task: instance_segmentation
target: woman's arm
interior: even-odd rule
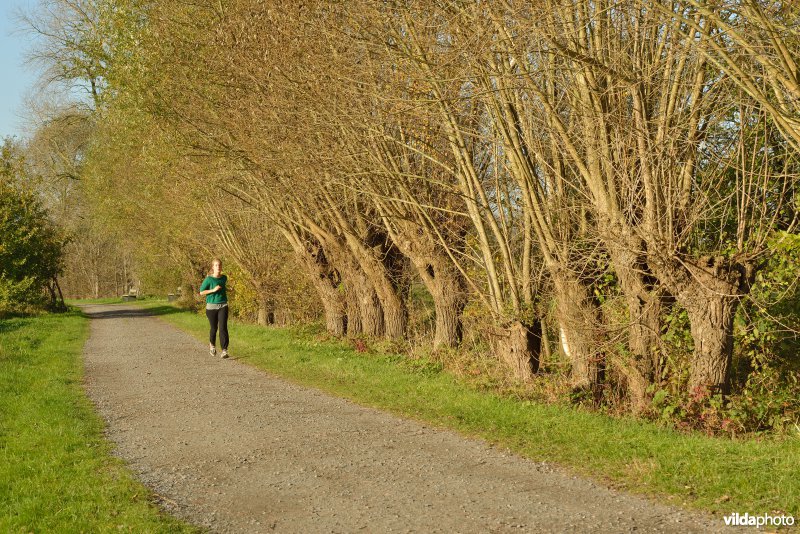
[[[200,291],[200,295],[204,296],[218,291],[222,288],[221,287],[220,285],[217,285],[215,288],[202,291]]]
[[[201,285],[199,289],[199,295],[204,296],[212,292],[209,288],[210,288],[210,282],[208,278],[205,278],[201,284]]]

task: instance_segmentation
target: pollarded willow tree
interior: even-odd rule
[[[551,2],[537,6],[498,3],[393,4],[358,8],[360,24],[375,47],[384,46],[389,63],[421,88],[417,104],[438,113],[456,161],[455,171],[482,251],[493,310],[517,313],[530,294],[511,282],[531,283],[524,264],[515,270],[517,256],[497,219],[508,211],[494,203],[502,198],[483,176],[489,169],[507,174],[503,178],[521,198],[513,208],[521,211],[525,237],[534,236],[555,288],[564,342],[572,357],[575,383],[592,385],[600,379],[603,356],[594,349],[603,336],[593,327],[599,314],[592,297],[591,256],[576,253],[575,242],[600,242],[610,260],[628,307],[628,356],[613,359],[627,378],[637,405],[643,405],[646,388],[660,374],[658,349],[662,303],[675,299],[687,311],[695,343],[689,387],[714,391],[727,389],[733,322],[737,304],[748,291],[768,234],[751,230],[772,227],[776,219],[766,216],[770,205],[778,210],[794,177],[788,154],[774,156],[786,165],[761,185],[740,161],[756,161],[762,170],[765,154],[786,149],[742,140],[750,124],[759,120],[742,91],[727,81],[708,59],[730,37],[706,18],[709,11],[667,2]],[[720,236],[731,223],[738,229],[730,242],[697,241],[713,221]],[[772,81],[772,88],[786,94],[788,81]],[[493,143],[502,147],[494,158],[477,159],[492,152]],[[574,222],[582,236],[558,220]],[[764,69],[775,74],[774,61]],[[764,12],[748,7],[743,14]],[[501,298],[500,279],[508,295]]]
[[[793,9],[769,2],[679,2],[662,0],[513,2],[310,2],[288,6],[258,0],[223,0],[212,4],[98,0],[102,22],[103,72],[97,117],[111,141],[105,155],[114,165],[91,167],[109,192],[118,184],[143,209],[157,205],[161,211],[150,226],[182,261],[223,246],[268,308],[276,293],[289,290],[270,271],[276,235],[284,237],[322,303],[329,332],[404,338],[408,327],[409,285],[417,279],[429,290],[436,312],[435,346],[456,346],[462,336],[464,307],[479,311],[482,334],[494,340],[494,350],[520,379],[537,373],[551,308],[574,388],[600,394],[608,377],[624,385],[636,411],[647,408],[649,392],[665,378],[665,319],[685,312],[693,344],[687,388],[699,392],[728,391],[735,316],[778,232],[796,232],[797,143],[793,52],[798,44]]]
[[[639,394],[654,374],[652,352],[663,298],[674,298],[687,312],[695,345],[689,380],[690,389],[727,390],[734,314],[739,301],[748,291],[765,244],[763,229],[772,226],[770,206],[780,211],[786,186],[796,178],[789,165],[760,183],[743,161],[760,161],[769,152],[784,162],[788,156],[779,145],[742,141],[751,134],[749,124],[760,121],[746,97],[708,62],[705,50],[724,38],[696,9],[671,2],[550,2],[529,10],[502,11],[490,18],[496,22],[515,14],[537,39],[532,46],[517,45],[519,35],[506,32],[505,42],[520,70],[520,81],[549,123],[546,127],[580,179],[603,242],[628,303],[630,322],[628,345],[633,357],[627,373]],[[698,32],[687,35],[682,26],[686,18],[698,21]],[[554,75],[564,93],[550,91],[545,80]],[[569,103],[569,119],[557,106],[566,99]],[[729,224],[737,229],[732,235],[724,230]]]
[[[492,333],[499,353],[522,378],[528,378],[538,367],[541,325],[534,309],[535,290],[530,218],[513,187],[509,187],[505,168],[500,160],[498,148],[481,100],[469,96],[474,87],[458,58],[461,51],[447,42],[449,28],[429,5],[406,9],[382,6],[361,5],[351,13],[354,27],[367,28],[358,38],[369,44],[366,52],[375,56],[369,65],[375,73],[371,90],[382,120],[374,123],[366,134],[374,139],[365,148],[377,170],[370,178],[378,183],[387,176],[391,179],[383,189],[372,187],[378,202],[390,201],[423,209],[418,235],[429,234],[428,240],[450,264],[448,271],[459,284],[470,289],[493,319]],[[414,194],[438,190],[444,205]],[[431,264],[420,262],[420,274],[424,281]],[[393,184],[409,182],[418,184],[398,190]],[[413,243],[420,240],[412,235],[406,239]],[[443,218],[447,223],[430,224]]]
[[[316,278],[319,259],[334,263],[346,285],[351,311],[348,323],[351,331],[400,337],[404,331],[405,315],[388,252],[392,249],[374,236],[377,226],[367,222],[359,205],[351,206],[342,203],[345,199],[320,186],[326,168],[304,154],[305,131],[287,131],[285,125],[297,123],[300,114],[308,111],[299,97],[290,102],[286,90],[296,83],[290,73],[280,73],[284,85],[266,90],[263,85],[248,83],[253,79],[268,79],[272,74],[262,72],[264,65],[259,41],[264,34],[254,34],[241,25],[242,17],[247,18],[245,6],[229,5],[219,12],[212,8],[163,5],[155,7],[152,15],[160,22],[150,27],[139,71],[144,71],[149,81],[139,86],[143,106],[177,137],[185,137],[196,158],[204,158],[211,165],[226,164],[231,171],[215,183],[224,191],[253,203],[274,225],[291,238],[294,248],[305,257],[302,264],[311,267],[310,275]],[[298,51],[274,49],[276,56],[266,67],[288,64],[301,73],[302,63],[289,60],[284,56]],[[204,25],[196,23],[206,17],[216,18],[217,24],[207,33]],[[330,289],[326,283],[318,288],[326,299],[331,300]],[[178,79],[162,75],[165,68],[181,74]],[[231,53],[241,57],[240,63],[232,64],[227,60]],[[335,319],[328,323],[338,332],[343,328]],[[313,251],[321,245],[325,248],[323,255]],[[338,307],[332,302],[327,308],[334,310]],[[229,80],[245,80],[237,85]],[[162,39],[165,33],[173,39]],[[261,17],[273,16],[264,12]]]

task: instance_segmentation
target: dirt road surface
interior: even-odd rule
[[[85,306],[84,310],[91,318],[91,335],[84,349],[87,391],[108,424],[108,436],[116,445],[116,452],[143,483],[155,491],[164,510],[214,532],[375,532],[722,532],[722,519],[684,511],[603,487],[550,465],[528,460],[455,433],[434,428],[289,383],[237,361],[210,357],[205,344],[137,307],[120,305]]]

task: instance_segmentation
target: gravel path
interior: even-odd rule
[[[211,358],[204,344],[139,308],[121,305],[85,306],[91,320],[91,335],[84,349],[87,391],[108,424],[108,435],[137,477],[157,493],[163,509],[214,532],[711,532],[722,531],[722,519],[682,511],[600,486],[549,465],[530,461],[447,431],[439,430],[289,383],[234,360]]]

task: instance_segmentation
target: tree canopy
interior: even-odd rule
[[[59,230],[50,219],[36,193],[27,187],[21,175],[24,171],[24,163],[19,156],[13,142],[7,140],[2,148],[0,164],[0,310],[14,309],[22,305],[34,305],[43,303],[47,291],[52,306],[63,305],[63,300],[57,294],[57,277],[62,271],[64,241]]]

